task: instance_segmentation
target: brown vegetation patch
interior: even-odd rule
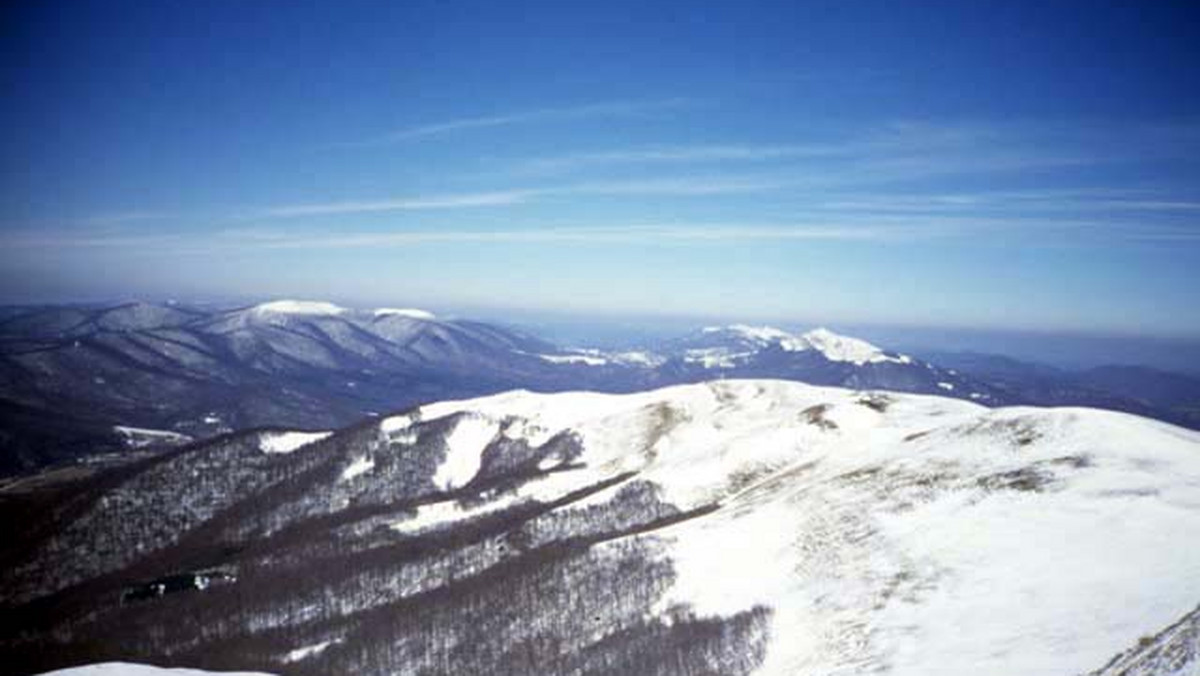
[[[800,412],[800,418],[809,424],[814,425],[823,430],[837,429],[838,425],[833,421],[827,418],[826,415],[833,407],[829,404],[819,404],[807,408]]]

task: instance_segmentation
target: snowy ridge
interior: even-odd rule
[[[710,336],[727,335],[748,349],[738,352],[725,348],[710,348],[702,350],[689,350],[686,359],[703,363],[707,368],[720,367],[726,368],[753,355],[757,350],[775,345],[786,352],[816,351],[830,361],[851,363],[857,365],[886,362],[901,364],[912,363],[912,359],[904,355],[890,355],[880,348],[862,340],[838,334],[824,328],[818,328],[800,335],[795,335],[773,327],[736,324],[727,326],[712,326],[702,329],[702,334]]]
[[[802,334],[799,339],[811,349],[821,352],[825,357],[833,361],[842,361],[857,364],[884,362],[910,363],[912,358],[902,355],[894,357],[888,355],[881,349],[863,340],[837,334],[824,328],[819,328]]]
[[[124,426],[114,426],[113,430],[124,438],[127,445],[133,448],[142,448],[158,444],[178,445],[190,442],[194,439],[189,435],[167,430],[161,430]]]
[[[252,308],[254,313],[260,315],[277,314],[290,315],[336,316],[348,312],[348,310],[332,303],[320,301],[278,300],[257,305]]]
[[[1094,672],[1088,676],[1197,676],[1200,672],[1200,606],[1156,635],[1142,636],[1134,647],[1116,657],[1103,668]]]
[[[327,438],[333,432],[308,432],[288,431],[286,432],[265,432],[260,437],[260,448],[264,453],[283,454],[290,453],[308,444]]]
[[[391,316],[397,316],[421,320],[433,320],[437,318],[435,314],[424,310],[412,308],[378,308],[373,311],[373,316],[377,318]]]
[[[463,412],[473,421],[451,455],[458,486],[472,474],[494,428],[485,421],[517,418],[541,437],[568,429],[582,438],[584,471],[573,479],[580,484],[617,472],[636,472],[681,510],[720,504],[718,511],[654,535],[678,576],[655,613],[683,604],[702,616],[728,616],[760,606],[771,607],[771,641],[758,674],[856,673],[1074,674],[1097,668],[1123,646],[1170,623],[1200,600],[1200,551],[1177,543],[1200,540],[1200,434],[1126,415],[1083,409],[988,409],[964,401],[917,395],[882,395],[774,381],[726,381],[629,395],[516,393],[422,407],[423,419]],[[464,516],[447,505],[408,524],[454,521]],[[587,504],[601,504],[612,495],[600,493]],[[520,436],[522,428],[509,427],[505,436]]]
[[[473,673],[554,673],[889,674],[893,676],[1049,674],[1123,676],[1178,676],[1198,669],[1195,609],[1200,592],[1200,521],[1200,434],[1138,417],[1088,409],[988,408],[958,399],[804,385],[786,381],[729,379],[628,394],[507,392],[499,395],[424,405],[335,432],[312,451],[265,456],[259,430],[195,445],[139,469],[111,486],[4,579],[6,598],[39,600],[53,594],[96,612],[95,619],[67,618],[29,649],[0,642],[4,663],[52,669],[58,649],[91,646],[121,626],[162,626],[164,634],[127,657],[155,661],[195,656],[197,666],[232,665],[298,674]],[[217,570],[187,571],[198,547],[227,551]],[[231,593],[253,610],[236,618],[227,612]],[[142,566],[149,571],[128,583],[115,579]]]

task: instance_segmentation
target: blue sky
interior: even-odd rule
[[[697,316],[747,321],[1000,328],[1200,337],[1200,86],[1200,12],[1193,3],[940,2],[674,3],[390,3],[46,3],[5,7],[0,78],[8,95],[0,116],[0,301],[19,302],[129,298],[321,297],[352,305],[405,304],[466,313],[576,313],[594,316]]]

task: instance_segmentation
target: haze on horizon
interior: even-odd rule
[[[726,4],[353,2],[304,7],[281,3],[79,3],[5,7],[3,77],[11,102],[1,111],[5,150],[0,178],[0,301],[15,303],[119,298],[317,298],[352,304],[615,316],[721,317],[814,324],[892,325],[1200,337],[1200,226],[1200,92],[1194,85],[1200,14],[1193,3],[748,3]]]

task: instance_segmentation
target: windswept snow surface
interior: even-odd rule
[[[288,431],[286,432],[265,432],[261,435],[259,445],[263,452],[281,454],[290,453],[305,445],[327,438],[333,432],[308,432]]]
[[[759,674],[1030,675],[1082,674],[1100,667],[1125,648],[1169,625],[1200,602],[1200,548],[1187,544],[1200,541],[1200,434],[1133,416],[1085,409],[987,408],[965,401],[918,395],[876,394],[778,381],[721,381],[628,395],[508,393],[481,399],[430,405],[419,410],[423,420],[462,412],[437,479],[445,489],[463,485],[478,471],[482,453],[503,420],[505,437],[535,434],[531,444],[564,430],[577,435],[583,445],[582,470],[557,475],[546,484],[564,492],[618,472],[636,472],[680,510],[717,506],[716,511],[641,536],[658,540],[677,577],[654,610],[666,619],[681,604],[701,616],[727,616],[761,606],[771,609],[770,641]],[[398,530],[466,517],[448,503],[427,508],[414,519],[393,524]],[[611,491],[591,496],[585,504],[604,504]]]
[[[193,669],[175,668],[163,668],[150,665],[119,662],[106,662],[47,672],[42,676],[271,676],[262,672],[219,672]]]
[[[394,316],[398,316],[422,320],[433,320],[437,318],[433,313],[424,310],[412,308],[380,308],[373,311],[374,317]]]

